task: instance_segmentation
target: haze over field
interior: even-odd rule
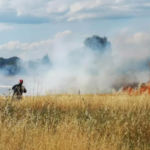
[[[109,0],[82,0],[78,1],[72,0],[40,0],[36,1],[22,0],[2,0],[0,3],[0,57],[7,58],[14,57],[19,57],[22,61],[21,65],[22,71],[16,73],[12,75],[8,74],[1,74],[0,79],[0,85],[12,85],[18,82],[20,78],[24,79],[27,89],[31,89],[30,94],[43,92],[47,90],[58,92],[77,92],[79,91],[89,93],[97,91],[108,91],[113,88],[118,88],[127,83],[139,82],[148,82],[150,75],[149,59],[150,57],[150,19],[149,15],[150,11],[150,4],[148,0],[117,0],[113,1]],[[48,68],[39,63],[45,55],[49,55],[50,63]],[[0,68],[4,73],[7,69],[7,67]],[[28,61],[32,61],[32,67],[28,65]],[[36,65],[36,70],[33,64]]]

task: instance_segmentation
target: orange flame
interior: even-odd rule
[[[122,88],[124,89],[122,91],[123,93],[132,94],[142,94],[146,93],[150,94],[150,81],[146,84],[147,83],[142,83],[140,86],[135,88],[127,86]]]

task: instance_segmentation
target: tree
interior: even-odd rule
[[[45,65],[50,65],[51,63],[49,56],[47,54],[45,55],[44,56],[41,60],[41,63]]]
[[[109,41],[108,42],[107,37],[100,37],[96,35],[92,36],[94,37],[85,38],[87,39],[84,41],[85,46],[95,51],[97,51],[104,52],[104,51],[109,49],[110,50],[111,45]]]

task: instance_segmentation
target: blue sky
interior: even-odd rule
[[[125,30],[130,37],[139,32],[147,33],[150,29],[149,30],[150,22],[150,4],[149,0],[89,0],[82,0],[78,1],[74,0],[0,0],[0,36],[1,37],[0,44],[0,55],[3,57],[10,57],[16,55],[26,59],[28,58],[24,54],[29,52],[29,50],[25,50],[23,46],[24,44],[29,45],[36,43],[40,44],[39,43],[43,41],[51,40],[55,41],[55,36],[60,33],[65,33],[65,31],[71,31],[74,35],[73,42],[77,43],[75,37],[81,40],[81,45],[85,38],[92,35],[107,36],[111,42]],[[39,49],[39,54],[36,58],[42,55],[43,50],[43,56],[48,51]],[[30,52],[35,51],[34,47],[30,49]],[[45,42],[44,48],[48,47]],[[28,48],[28,46],[25,47]]]

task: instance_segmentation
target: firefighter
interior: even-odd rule
[[[23,85],[23,80],[21,80],[23,79],[19,80],[19,84],[17,84],[12,87],[13,93],[12,100],[16,100],[14,99],[18,100],[21,100],[22,98],[23,93],[27,93],[27,91],[25,87]]]

